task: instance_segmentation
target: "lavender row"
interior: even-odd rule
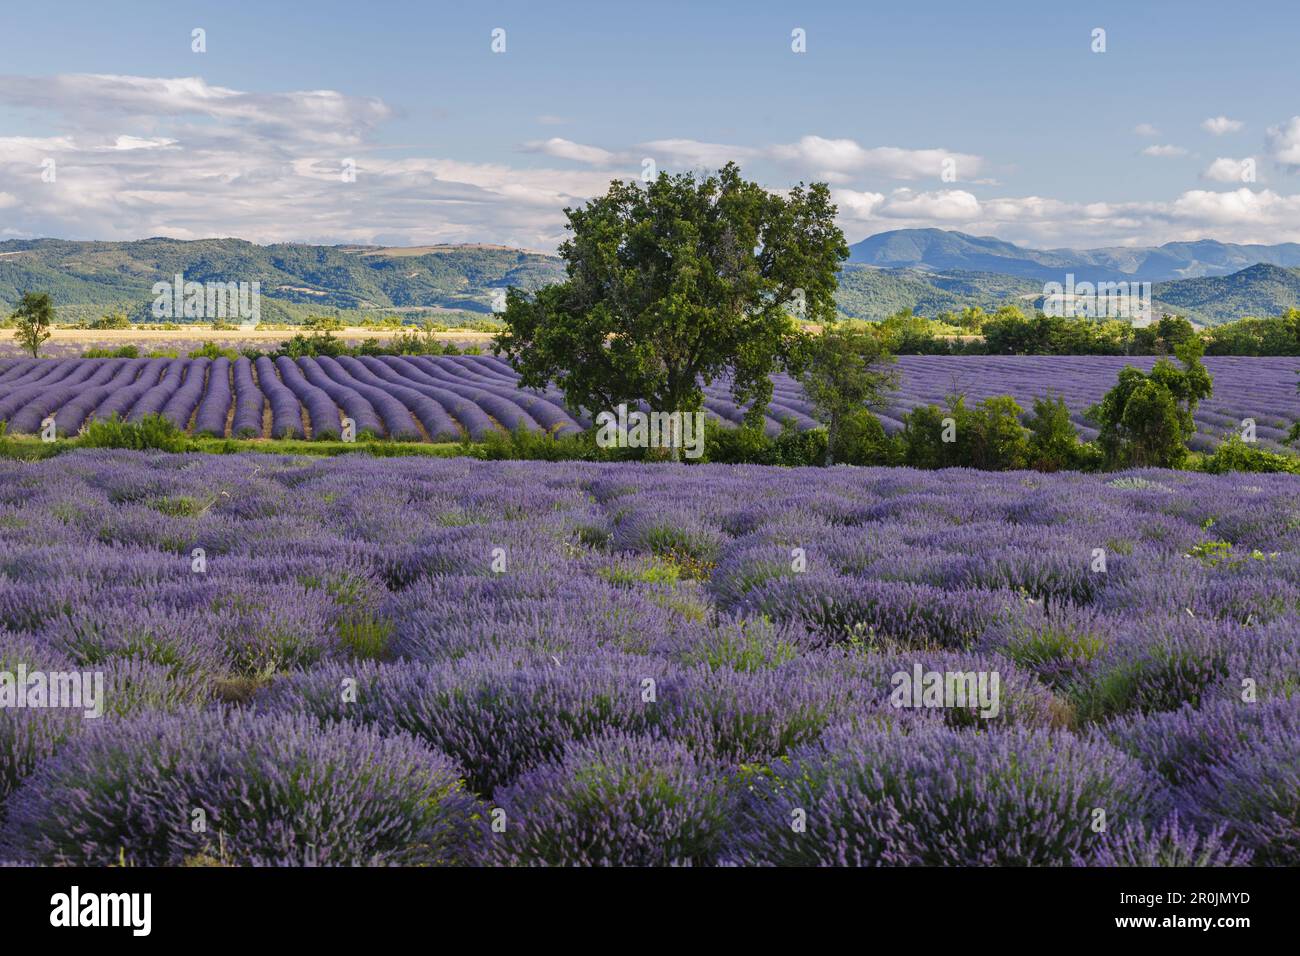
[[[86,421],[116,413],[134,419],[159,411],[181,426],[202,434],[281,437],[338,436],[344,416],[352,419],[358,432],[407,440],[479,440],[497,428],[571,434],[591,426],[591,416],[566,408],[558,391],[522,389],[511,366],[492,356],[363,357],[237,360],[227,372],[225,362],[209,371],[206,360],[0,360],[0,416],[14,432],[33,432],[52,414],[61,433],[72,433]],[[1081,437],[1092,440],[1098,433],[1083,415],[1111,386],[1124,363],[1150,367],[1151,358],[1016,356],[906,356],[899,360],[900,386],[880,415],[887,432],[898,431],[906,413],[923,404],[942,404],[950,394],[963,393],[972,402],[997,394],[1011,394],[1028,412],[1035,398],[1058,394],[1066,400]],[[1198,407],[1193,448],[1205,451],[1252,420],[1261,446],[1277,451],[1300,412],[1293,359],[1213,357],[1205,361],[1215,379],[1215,396]],[[789,420],[800,430],[817,427],[815,412],[797,382],[778,375],[762,427],[773,435]],[[732,401],[725,380],[705,386],[703,411],[715,420],[740,425],[746,410]],[[264,427],[262,402],[270,403],[271,421]]]

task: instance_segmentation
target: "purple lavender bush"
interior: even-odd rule
[[[0,843],[9,857],[47,864],[114,865],[176,865],[206,859],[238,865],[340,865],[445,864],[464,859],[471,839],[475,802],[460,786],[458,769],[447,759],[405,735],[384,736],[342,723],[324,728],[309,718],[293,715],[258,717],[236,711],[148,715],[132,721],[105,725],[82,735],[44,763],[10,800]]]
[[[497,865],[622,866],[706,865],[716,863],[735,815],[736,795],[732,773],[725,764],[701,757],[685,745],[658,739],[612,734],[569,745],[560,761],[528,772],[513,785],[496,792],[492,813],[486,814],[479,842],[483,862]],[[500,822],[496,831],[492,828],[493,812]]]
[[[1130,758],[1110,746],[1069,735],[1019,729],[974,734],[936,725],[870,733],[844,727],[785,759],[753,769],[733,853],[737,862],[788,865],[1066,865],[1098,843],[1097,820],[1109,827],[1144,822],[1162,809],[1165,801],[1159,783]]]

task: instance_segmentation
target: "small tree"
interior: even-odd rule
[[[884,404],[886,391],[897,384],[897,373],[888,366],[896,360],[885,351],[879,339],[866,329],[831,325],[819,335],[806,338],[800,351],[798,365],[799,378],[815,410],[817,418],[828,426],[826,465],[832,465],[837,457],[843,460],[843,433],[845,424],[866,409]]]
[[[16,324],[15,338],[25,351],[30,351],[34,358],[39,356],[40,346],[51,337],[50,327],[54,319],[54,311],[50,297],[47,293],[30,293],[25,293],[18,307],[10,317]]]
[[[1130,366],[1121,369],[1117,383],[1087,415],[1099,425],[1099,441],[1107,468],[1148,467],[1177,468],[1184,462],[1188,451],[1185,443],[1195,432],[1194,412],[1200,400],[1212,395],[1213,379],[1200,360],[1205,347],[1197,337],[1178,345],[1176,353],[1183,365],[1181,369],[1164,359],[1157,361],[1149,374]]]
[[[1011,395],[1000,395],[987,398],[979,402],[967,417],[969,421],[957,423],[960,429],[964,423],[971,433],[969,441],[970,457],[968,464],[972,467],[984,470],[1012,470],[1025,468],[1027,463],[1026,429],[1020,422],[1023,411]]]
[[[1067,405],[1062,396],[1050,397],[1039,397],[1034,400],[1033,414],[1027,424],[1030,431],[1027,452],[1030,467],[1041,471],[1050,472],[1077,467],[1081,452],[1079,439]]]

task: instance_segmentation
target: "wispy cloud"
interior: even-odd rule
[[[1214,135],[1219,136],[1240,131],[1244,126],[1243,122],[1220,115],[1220,116],[1205,119],[1201,125],[1204,130]]]
[[[849,238],[903,226],[937,226],[1050,245],[1142,244],[1210,235],[1231,241],[1300,241],[1300,198],[1240,183],[1243,160],[1219,157],[1202,174],[1205,180],[1239,188],[1188,190],[1169,200],[1143,202],[1074,202],[1041,195],[1016,195],[978,175],[989,163],[977,154],[937,147],[913,149],[810,134],[785,142],[749,145],[670,137],[635,143],[594,145],[563,137],[532,139],[494,163],[430,155],[431,148],[385,144],[379,133],[396,112],[380,100],[325,90],[258,94],[212,85],[201,79],[71,75],[41,78],[0,76],[0,103],[33,113],[32,134],[0,137],[0,236],[123,239],[160,234],[183,238],[237,236],[257,241],[401,244],[484,241],[551,249],[564,237],[563,210],[604,192],[611,180],[638,177],[647,157],[660,169],[715,168],[732,159],[773,188],[785,188],[794,178],[829,180]],[[1300,167],[1300,116],[1268,130],[1268,157],[1280,165]],[[1185,155],[1179,147],[1153,145],[1154,155]]]
[[[1141,151],[1142,155],[1153,157],[1179,157],[1187,154],[1187,149],[1178,146],[1166,144],[1154,145],[1146,147]]]

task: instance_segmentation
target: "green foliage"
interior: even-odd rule
[[[189,352],[189,359],[204,358],[214,359],[224,357],[232,361],[239,359],[239,354],[236,350],[228,348],[222,348],[212,341],[205,341],[201,346]]]
[[[985,470],[1012,470],[1026,468],[1028,456],[1027,432],[1020,420],[1024,412],[1011,395],[992,396],[978,403],[965,420],[958,423],[959,431],[965,426],[971,430],[965,445],[969,448],[969,467]]]
[[[1204,347],[1198,338],[1183,341],[1176,353],[1183,365],[1181,369],[1164,359],[1157,362],[1149,374],[1129,365],[1120,371],[1117,385],[1089,410],[1088,417],[1097,423],[1100,431],[1098,440],[1107,468],[1154,467],[1177,468],[1187,459],[1186,442],[1196,431],[1193,415],[1199,400],[1212,395],[1212,379],[1200,360]]]
[[[957,428],[959,416],[964,414],[964,399],[958,398],[950,402],[948,410],[932,404],[916,408],[904,417],[904,427],[899,436],[904,464],[915,468],[932,469],[961,466],[963,455],[957,444]],[[944,441],[945,435],[950,436],[952,440]]]
[[[115,414],[108,419],[90,421],[81,431],[78,442],[82,447],[99,448],[120,448],[136,450],[156,450],[170,452],[190,451],[191,443],[182,430],[160,414],[145,415],[137,422],[125,422]]]
[[[348,345],[328,331],[321,331],[306,335],[299,333],[281,344],[277,354],[293,358],[327,356],[336,357],[349,353]]]
[[[489,460],[506,460],[510,459],[555,461],[568,460],[604,460],[620,457],[596,445],[593,432],[585,432],[579,435],[558,436],[530,431],[522,426],[512,432],[493,430],[481,443],[462,445],[466,453]]]
[[[325,332],[338,331],[344,328],[344,324],[337,317],[331,316],[320,316],[314,315],[308,317],[303,323],[304,328],[310,331],[317,332]]]
[[[901,456],[898,444],[888,437],[879,419],[867,409],[861,408],[852,411],[842,420],[828,455],[828,461],[859,466],[880,466],[897,464]]]
[[[985,399],[970,409],[962,396],[950,396],[946,409],[933,405],[916,408],[904,418],[904,427],[899,437],[901,460],[907,465],[920,468],[966,467],[987,470],[1005,470],[1026,468],[1029,461],[1028,431],[1021,423],[1022,410],[1012,397],[1004,395]]]
[[[573,235],[560,247],[568,278],[529,297],[513,287],[507,295],[504,329],[493,348],[512,359],[526,388],[556,382],[571,407],[600,410],[642,401],[655,410],[688,412],[700,408],[700,384],[730,374],[733,396],[740,405],[752,402],[749,418],[757,423],[772,396],[771,373],[787,360],[799,336],[789,312],[792,303],[802,304],[802,319],[823,323],[833,318],[837,267],[848,251],[825,184],[799,185],[783,197],[742,179],[736,164],[728,164],[716,176],[662,174],[648,185],[618,181],[583,208],[565,210]]]
[[[1198,461],[1198,470],[1218,474],[1229,472],[1255,472],[1300,474],[1300,457],[1292,454],[1273,453],[1244,441],[1239,433],[1233,432],[1220,443],[1212,454],[1204,456]]]
[[[15,326],[15,338],[24,350],[30,352],[34,358],[39,356],[40,346],[51,337],[50,327],[54,320],[54,310],[49,293],[24,293],[17,309],[12,313],[11,318]]]
[[[408,329],[400,332],[383,343],[371,338],[362,343],[358,350],[360,354],[440,355],[452,355],[461,354],[459,349],[452,343],[439,341],[437,337],[440,327],[430,322],[426,322],[418,329]],[[374,351],[367,351],[368,343],[374,343]]]
[[[824,428],[801,432],[790,422],[785,423],[780,433],[774,437],[766,435],[761,426],[752,425],[730,426],[708,419],[705,428],[705,453],[702,460],[715,463],[780,465],[797,467],[802,466],[823,466],[826,461],[827,433]]]
[[[127,315],[121,311],[115,311],[90,322],[87,327],[91,330],[127,330],[131,328],[131,323]]]
[[[1217,326],[1202,333],[1207,355],[1294,356],[1300,356],[1300,309],[1290,308],[1281,316],[1270,318],[1245,318]]]
[[[841,433],[846,420],[869,407],[884,404],[887,390],[897,386],[897,376],[888,365],[896,360],[884,350],[880,339],[865,329],[830,325],[819,335],[805,337],[801,343],[796,358],[798,377],[815,409],[818,419],[826,424],[828,432],[827,464],[832,464],[837,458],[844,442]],[[866,440],[861,429],[868,427],[860,417],[856,422],[859,440]]]
[[[133,345],[125,345],[115,348],[92,348],[85,350],[82,354],[82,358],[139,358],[139,347]]]
[[[1033,413],[1026,423],[1029,430],[1027,453],[1029,467],[1039,471],[1050,472],[1061,470],[1094,470],[1100,466],[1100,452],[1095,446],[1080,441],[1068,407],[1062,397],[1039,397],[1034,400]]]

